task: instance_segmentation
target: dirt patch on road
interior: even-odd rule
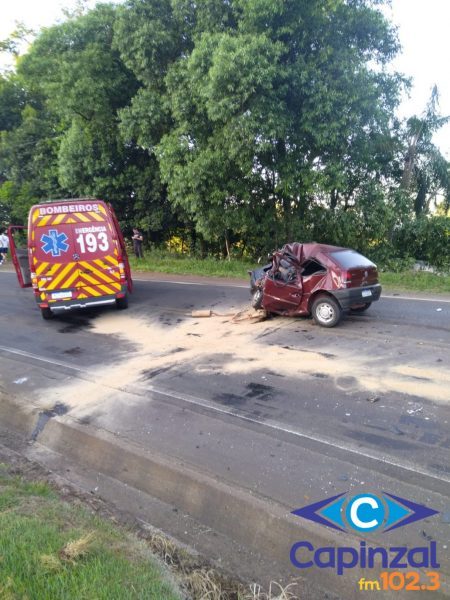
[[[138,347],[136,352],[124,354],[119,364],[97,370],[91,377],[92,381],[85,381],[63,386],[64,402],[70,406],[74,415],[81,416],[91,409],[118,397],[112,391],[120,391],[120,399],[128,404],[141,401],[130,392],[130,385],[146,383],[158,374],[190,369],[202,374],[219,370],[223,374],[247,374],[257,371],[275,371],[277,375],[299,379],[320,376],[334,381],[337,389],[349,393],[358,390],[365,390],[371,394],[397,392],[416,396],[433,401],[444,403],[449,401],[450,377],[443,362],[428,368],[410,363],[402,364],[400,356],[395,364],[389,364],[368,354],[361,354],[359,349],[336,352],[336,348],[322,346],[320,352],[308,349],[308,342],[299,335],[299,343],[295,346],[268,345],[267,336],[275,329],[273,321],[253,323],[251,319],[235,321],[229,316],[213,316],[209,318],[193,318],[178,311],[168,312],[162,321],[159,314],[151,320],[136,317],[128,313],[106,313],[98,317],[93,324],[94,331],[99,334],[115,336],[119,345],[122,338]],[[45,404],[61,402],[61,390],[45,391]],[[219,313],[230,314],[230,307],[214,307]],[[289,327],[293,320],[285,319],[282,324],[277,320],[276,325]]]

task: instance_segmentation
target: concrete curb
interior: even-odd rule
[[[335,533],[324,527],[296,518],[289,513],[294,507],[287,508],[267,499],[255,496],[248,491],[227,484],[209,475],[196,471],[192,467],[143,449],[108,432],[80,424],[66,415],[49,419],[37,439],[39,444],[71,461],[83,468],[92,469],[125,485],[141,491],[189,515],[204,525],[233,540],[247,549],[253,554],[273,563],[286,580],[293,577],[305,580],[304,589],[308,590],[301,600],[340,597],[349,600],[360,598],[357,583],[358,579],[365,574],[362,570],[354,569],[346,576],[338,577],[332,569],[311,569],[300,571],[291,566],[289,560],[290,549],[296,541],[306,540],[315,546],[355,546],[355,539],[343,533]],[[21,406],[9,400],[3,400],[0,404],[0,421],[2,426],[17,432],[30,439],[39,416],[37,409]],[[377,577],[376,569],[369,572],[371,578]],[[392,598],[387,591],[383,597]],[[399,599],[398,591],[393,597]],[[436,600],[441,596],[435,593]]]

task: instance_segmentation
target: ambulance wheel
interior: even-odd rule
[[[116,307],[120,310],[126,309],[128,306],[128,297],[126,294],[125,296],[120,298],[116,298]]]
[[[50,308],[47,307],[39,309],[41,310],[42,319],[43,318],[44,320],[48,320],[52,318],[52,312]]]

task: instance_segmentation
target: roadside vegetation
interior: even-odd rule
[[[138,260],[130,256],[131,267],[136,276],[141,272],[148,272],[216,277],[225,277],[249,280],[247,271],[256,267],[257,261],[238,259],[227,260],[210,257],[203,259],[191,257],[184,255],[160,251],[146,251],[143,259]],[[434,293],[450,293],[450,274],[439,274],[423,271],[417,271],[410,268],[405,268],[404,261],[397,261],[396,270],[385,270],[381,265],[380,272],[380,280],[385,290],[394,291],[414,291]]]
[[[400,48],[395,26],[387,20],[382,6],[390,0],[279,2],[263,0],[217,0],[199,3],[182,0],[129,0],[119,4],[99,4],[91,10],[81,1],[63,22],[34,33],[20,26],[0,43],[0,48],[16,59],[15,68],[0,74],[0,225],[25,223],[31,204],[56,198],[97,197],[112,203],[127,238],[135,226],[142,230],[147,247],[174,249],[174,242],[193,257],[242,258],[252,261],[287,242],[311,240],[355,248],[381,265],[412,258],[443,269],[450,267],[450,164],[433,143],[433,136],[449,119],[440,114],[438,89],[434,89],[421,113],[401,119],[394,115],[409,81],[390,67]]]
[[[246,585],[218,572],[199,557],[190,553],[165,536],[147,528],[133,528],[133,533],[120,524],[121,516],[96,497],[88,497],[65,486],[63,498],[59,488],[48,483],[42,468],[16,455],[14,459],[14,466],[0,463],[0,600],[52,600],[58,598],[95,600],[188,600],[294,600],[300,597],[296,582],[284,587],[272,581],[267,591],[255,583]]]
[[[142,598],[158,600],[180,600],[182,596],[166,571],[144,543],[123,530],[106,521],[94,516],[83,506],[76,506],[60,500],[57,495],[46,483],[29,481],[7,475],[6,468],[1,468],[0,474],[0,597],[4,600],[31,598],[38,600],[53,598],[92,598],[110,600],[128,598]]]

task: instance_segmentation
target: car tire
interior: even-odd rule
[[[255,310],[259,310],[262,306],[263,296],[263,291],[261,288],[257,288],[253,294],[252,297],[251,305]]]
[[[41,311],[41,315],[44,320],[48,320],[52,318],[53,315],[51,309],[47,307],[45,307],[40,309]]]
[[[128,296],[126,293],[126,295],[120,298],[116,298],[116,305],[117,309],[122,310],[128,308]]]
[[[372,302],[368,302],[364,304],[352,307],[351,306],[351,310],[352,312],[361,313],[365,311],[371,306]]]
[[[341,319],[343,314],[342,308],[334,298],[330,296],[320,296],[314,300],[311,309],[311,313],[314,320],[318,325],[329,328],[337,325]]]

